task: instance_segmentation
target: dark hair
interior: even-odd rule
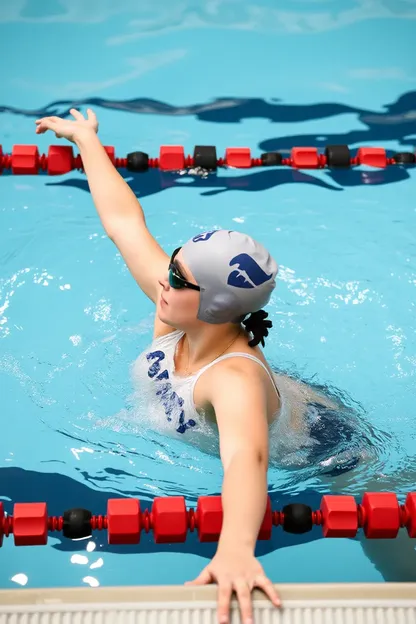
[[[264,339],[267,335],[268,337],[269,330],[272,326],[272,322],[265,319],[268,317],[268,313],[263,310],[259,310],[250,314],[250,315],[246,320],[242,320],[242,323],[245,327],[247,332],[251,333],[253,335],[253,339],[248,342],[248,345],[252,347],[257,346],[260,342],[264,348],[265,344]]]

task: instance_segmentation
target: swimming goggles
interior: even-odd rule
[[[177,254],[180,251],[181,247],[178,247],[173,253],[171,257],[168,270],[169,270],[168,278],[170,286],[175,289],[188,288],[194,290],[199,291],[201,290],[199,286],[188,281],[181,275],[179,268],[174,261]]]

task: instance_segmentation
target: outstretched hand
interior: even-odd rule
[[[86,132],[98,132],[98,123],[96,115],[91,109],[87,109],[87,116],[85,119],[84,114],[73,108],[69,110],[74,120],[60,118],[56,116],[44,117],[35,121],[37,134],[42,134],[49,130],[53,131],[57,138],[64,138],[72,142],[76,142],[77,138],[82,134]]]

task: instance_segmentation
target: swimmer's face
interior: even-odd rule
[[[182,288],[174,288],[169,284],[168,273],[158,282],[162,287],[161,296],[157,302],[157,313],[161,321],[173,327],[183,330],[198,321],[197,316],[199,307],[200,293],[197,291],[186,287]],[[174,259],[175,272],[182,278],[192,284],[197,285],[195,278],[183,259],[182,250],[180,250]]]

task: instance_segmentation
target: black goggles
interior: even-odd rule
[[[170,286],[175,289],[188,288],[193,290],[200,291],[200,287],[197,285],[189,282],[182,276],[178,267],[174,261],[176,256],[182,247],[178,247],[173,253],[170,260],[168,271],[169,271],[168,276]]]

